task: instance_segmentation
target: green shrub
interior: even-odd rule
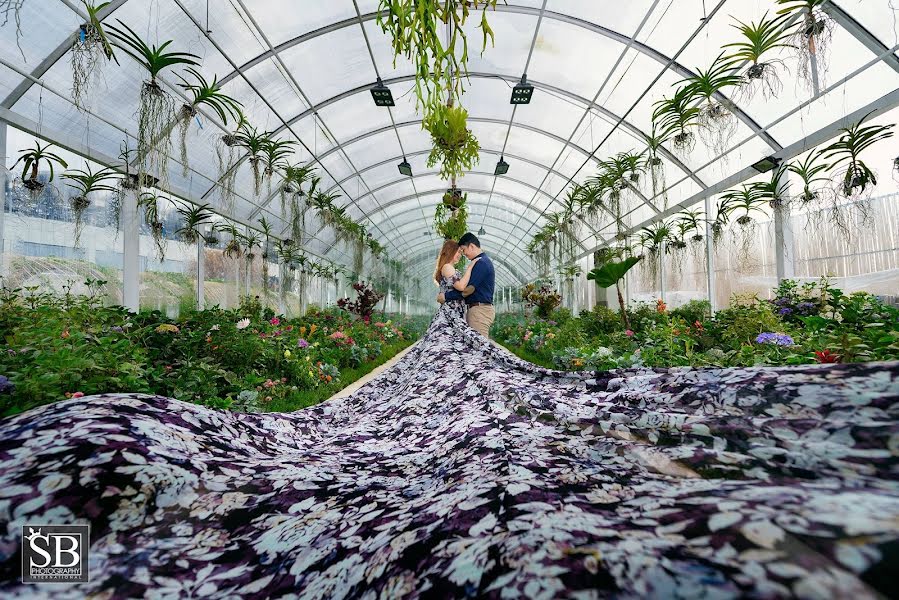
[[[683,319],[686,323],[691,324],[698,322],[702,323],[709,319],[711,315],[711,303],[707,300],[690,300],[682,306],[669,311],[670,317]]]
[[[623,323],[619,313],[605,306],[597,305],[590,311],[582,312],[579,317],[582,329],[587,336],[594,337],[600,335],[609,334],[623,330]]]

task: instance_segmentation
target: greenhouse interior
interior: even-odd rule
[[[883,0],[0,0],[0,497],[0,598],[884,598],[895,596],[899,544],[899,2]]]

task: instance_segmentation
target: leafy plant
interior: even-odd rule
[[[141,39],[139,35],[119,19],[120,28],[109,24],[107,28],[114,44],[141,65],[148,73],[149,79],[144,81],[141,90],[138,124],[137,158],[141,174],[152,174],[156,172],[160,178],[167,178],[167,162],[171,144],[169,124],[174,122],[174,103],[170,96],[157,82],[158,75],[166,69],[178,65],[198,66],[199,57],[191,53],[166,51],[173,40],[168,40],[159,46],[149,45]]]
[[[480,146],[476,138],[467,127],[467,111],[460,106],[450,106],[438,105],[430,110],[423,121],[423,127],[431,136],[433,146],[428,158],[428,167],[432,167],[439,162],[441,165],[440,176],[455,183],[455,179],[462,176],[465,170],[473,168],[478,162]]]
[[[776,4],[784,7],[777,11],[778,16],[790,17],[798,13],[802,15],[793,29],[791,36],[792,38],[790,46],[796,51],[801,79],[813,90],[819,89],[828,70],[830,45],[835,24],[833,19],[822,9],[828,0],[776,0]]]
[[[291,140],[281,140],[267,139],[264,144],[262,150],[265,162],[263,172],[264,179],[268,183],[269,191],[269,196],[271,196],[271,181],[273,176],[277,170],[283,170],[287,164],[286,160],[293,152],[292,146],[296,145],[296,142]]]
[[[195,68],[189,67],[185,70],[191,75],[194,81],[190,82],[179,74],[178,76],[182,83],[178,85],[190,95],[190,101],[182,105],[178,113],[178,118],[180,149],[183,176],[187,176],[189,169],[186,142],[186,138],[191,120],[197,116],[199,107],[205,106],[213,110],[224,126],[228,124],[229,117],[236,120],[241,115],[242,105],[239,101],[223,93],[216,77],[209,83]]]
[[[855,124],[841,129],[842,134],[837,141],[822,150],[824,160],[833,160],[828,166],[832,169],[840,167],[840,191],[843,196],[850,199],[856,199],[863,195],[867,190],[877,184],[876,174],[861,158],[861,153],[875,144],[893,136],[893,130],[894,124],[862,126],[871,113]]]
[[[185,203],[176,205],[176,209],[182,219],[181,227],[174,232],[184,243],[191,245],[196,244],[203,235],[202,227],[212,222],[214,214],[209,204],[197,205]]]
[[[723,91],[732,88],[739,89],[743,84],[743,79],[735,71],[735,61],[724,57],[722,52],[707,70],[697,69],[697,74],[680,82],[686,84],[686,92],[700,102],[700,110],[697,117],[699,132],[709,146],[720,153],[725,149],[728,139],[736,129],[736,119],[732,111],[734,107],[733,103],[725,97],[719,98]]]
[[[46,185],[38,180],[38,174],[40,165],[45,163],[49,171],[48,183],[54,181],[54,164],[67,168],[67,162],[57,154],[49,150],[55,145],[48,143],[42,146],[36,139],[34,149],[22,149],[18,158],[13,165],[13,170],[21,162],[23,166],[21,178],[24,186],[34,194],[39,194]]]
[[[218,138],[215,147],[218,164],[218,182],[221,188],[222,205],[228,213],[233,213],[234,191],[238,169],[239,156],[238,151],[241,147],[240,142],[240,132],[245,128],[249,127],[249,123],[242,111],[238,111],[235,125],[231,132],[225,134]]]
[[[74,170],[65,172],[62,177],[68,181],[68,185],[77,190],[77,194],[71,198],[69,202],[75,217],[75,229],[73,245],[78,247],[83,227],[83,216],[85,212],[91,205],[91,194],[103,191],[115,193],[117,188],[104,182],[114,179],[118,176],[114,170],[107,168],[94,172],[89,163],[84,170]]]
[[[671,138],[674,149],[684,154],[692,150],[695,144],[695,140],[692,129],[699,125],[699,118],[701,109],[693,104],[694,96],[689,86],[684,86],[676,90],[672,98],[664,98],[654,104],[654,111],[652,116],[653,126],[665,140]]]
[[[734,232],[738,250],[738,258],[742,266],[750,264],[752,247],[755,242],[757,230],[757,224],[753,217],[754,213],[764,214],[764,205],[768,202],[760,193],[760,188],[756,185],[750,185],[744,184],[740,189],[728,191],[721,195],[722,204],[729,213],[740,213],[735,222],[737,226]]]
[[[376,306],[385,296],[383,293],[379,292],[372,286],[364,282],[355,282],[352,287],[357,292],[357,296],[356,300],[352,301],[348,298],[342,298],[337,301],[338,307],[349,312],[357,315],[366,323],[370,322],[371,318]]]
[[[761,87],[765,97],[776,97],[782,87],[781,81],[776,69],[777,64],[783,65],[781,60],[763,60],[766,55],[780,48],[793,48],[788,42],[789,32],[784,29],[784,18],[767,19],[767,12],[759,22],[744,23],[738,20],[736,25],[731,25],[741,32],[742,40],[726,44],[723,48],[732,48],[733,52],[726,57],[727,60],[741,60],[751,63],[745,74],[746,84],[743,89],[751,96],[757,87]]]
[[[561,305],[561,295],[551,287],[547,285],[538,286],[532,282],[522,288],[521,293],[522,300],[526,305],[535,307],[537,316],[544,319],[549,318],[554,310]]]
[[[467,75],[468,45],[465,27],[471,10],[483,9],[479,26],[483,33],[483,50],[486,46],[488,36],[493,43],[493,32],[487,21],[486,13],[488,8],[495,8],[498,0],[380,0],[377,23],[390,37],[395,57],[404,56],[414,63],[415,79],[416,108],[423,105],[427,111],[445,103],[443,93],[448,94],[450,100],[460,100],[463,91],[462,78]],[[444,30],[449,27],[449,39],[444,43]],[[457,52],[457,44],[461,44],[461,52]]]
[[[262,167],[265,156],[266,149],[271,141],[271,134],[264,132],[259,132],[256,128],[247,124],[237,133],[238,144],[246,150],[253,174],[254,178],[254,195],[259,196],[262,180]]]
[[[138,199],[138,208],[143,210],[145,224],[150,229],[151,235],[157,250],[157,257],[160,262],[164,259],[165,247],[165,235],[164,226],[160,218],[159,203],[162,199],[154,193],[149,191],[141,193]]]
[[[803,185],[802,191],[798,198],[800,204],[804,206],[818,199],[824,183],[829,181],[830,178],[819,176],[827,171],[829,167],[826,163],[818,162],[822,160],[823,152],[816,150],[808,153],[805,158],[792,162],[787,165],[787,169],[801,180]]]
[[[85,106],[90,83],[99,76],[100,67],[104,60],[114,60],[118,65],[118,60],[111,45],[100,20],[99,13],[111,3],[107,2],[97,5],[85,0],[81,0],[88,16],[87,21],[81,25],[71,48],[71,65],[73,73],[73,80],[71,94],[73,102],[79,110],[83,110]]]
[[[439,204],[436,208],[434,224],[434,231],[444,239],[458,240],[468,230],[467,219],[468,215],[467,200],[467,195],[463,195],[455,208],[449,206],[445,203]]]
[[[630,331],[631,327],[628,318],[624,300],[620,285],[621,281],[632,268],[642,260],[643,256],[630,256],[621,261],[610,260],[590,271],[587,275],[587,279],[593,281],[601,288],[605,289],[614,285],[617,293],[622,321],[625,329]]]

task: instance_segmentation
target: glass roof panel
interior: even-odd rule
[[[334,1],[316,2],[314,10],[298,10],[299,6],[293,3],[287,3],[283,0],[255,0],[244,3],[253,18],[265,32],[270,42],[276,46],[297,36],[305,34],[335,22],[355,17],[355,11],[352,2],[338,2]]]

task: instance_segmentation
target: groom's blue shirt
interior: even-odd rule
[[[493,303],[493,299],[495,283],[495,272],[494,267],[488,256],[482,252],[479,256],[480,260],[474,265],[468,285],[475,286],[475,292],[463,300],[470,305],[476,303]],[[462,293],[454,289],[444,294],[445,301],[463,299]]]

